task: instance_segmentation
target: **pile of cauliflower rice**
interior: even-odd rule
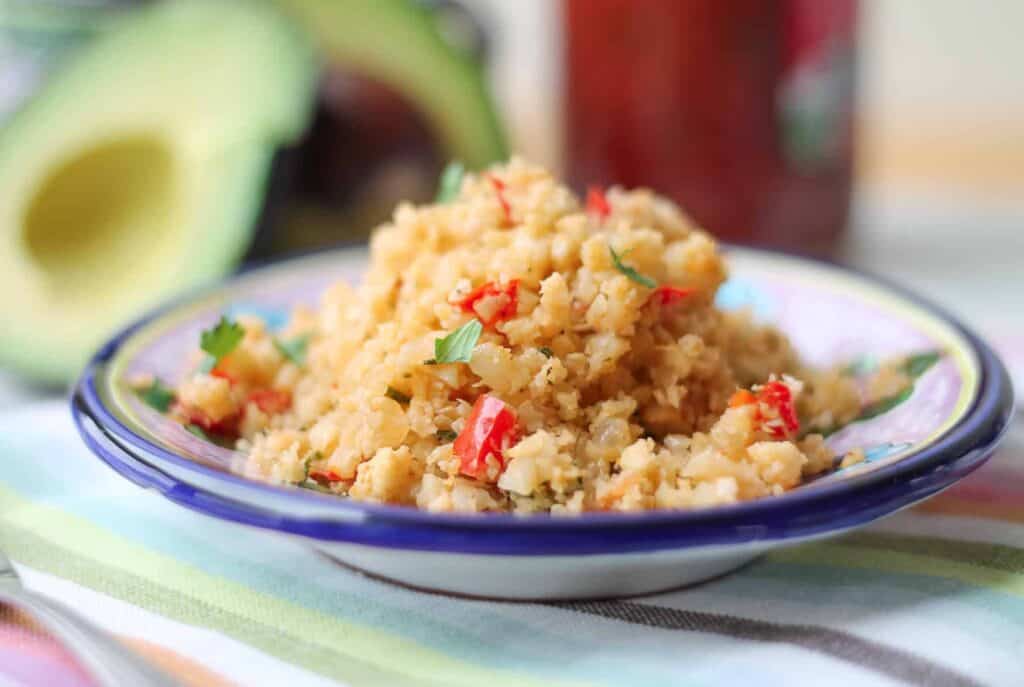
[[[727,272],[714,240],[668,201],[646,190],[592,189],[584,202],[542,168],[517,159],[482,173],[464,175],[450,200],[426,206],[401,205],[372,238],[369,269],[359,289],[339,282],[327,291],[318,310],[296,309],[285,332],[269,333],[257,318],[238,318],[245,335],[210,371],[190,375],[176,390],[178,418],[229,436],[246,456],[244,473],[263,480],[298,485],[356,499],[414,506],[433,511],[496,511],[570,513],[599,510],[690,509],[778,495],[836,464],[822,437],[806,429],[837,426],[856,417],[862,402],[856,383],[839,373],[804,368],[784,334],[741,313],[718,311],[712,301]],[[281,340],[308,340],[303,357],[286,355]]]

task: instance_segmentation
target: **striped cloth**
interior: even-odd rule
[[[420,593],[369,579],[337,566],[293,541],[193,514],[124,481],[88,453],[74,431],[64,403],[45,402],[0,415],[0,548],[15,561],[27,584],[80,610],[189,684],[198,685],[467,685],[822,685],[1018,685],[1023,683],[1024,605],[1024,421],[1014,428],[999,456],[968,479],[928,503],[845,538],[773,553],[735,574],[689,589],[628,601],[527,604],[473,601]],[[47,684],[46,652],[39,651],[37,682],[25,679],[25,661],[19,663],[18,682],[0,662],[0,684]],[[0,632],[0,656],[10,636]]]

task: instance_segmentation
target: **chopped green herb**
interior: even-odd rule
[[[245,332],[242,326],[222,316],[216,326],[201,333],[200,340],[200,348],[210,356],[200,365],[200,371],[209,372],[224,357],[233,351],[241,341]]]
[[[658,285],[655,280],[639,273],[633,268],[624,264],[621,260],[628,255],[630,250],[620,255],[609,245],[609,251],[616,269],[633,281],[649,288],[654,288]]]
[[[334,492],[328,487],[320,484],[312,480],[308,479],[297,484],[299,488],[311,490],[330,494]]]
[[[551,349],[547,347],[542,347],[538,349],[540,353],[542,353],[546,358],[550,358],[554,355]]]
[[[455,440],[458,436],[456,432],[450,429],[441,429],[436,431],[436,436],[439,441],[445,443],[451,442]]]
[[[211,441],[210,437],[207,434],[201,427],[195,424],[191,423],[185,426],[185,428],[187,431],[201,439],[208,441]]]
[[[401,404],[408,404],[411,400],[409,396],[388,385],[385,395],[390,398]]]
[[[440,179],[438,192],[436,198],[436,203],[447,203],[454,199],[458,194],[461,188],[462,181],[465,174],[465,167],[461,162],[455,161],[451,161],[444,169],[441,175]]]
[[[438,361],[434,358],[430,358],[423,361],[424,366],[425,365],[437,365]]]
[[[855,359],[842,368],[840,372],[843,376],[854,377],[862,377],[872,373],[878,369],[878,361],[873,355],[864,355]]]
[[[309,335],[301,335],[287,341],[275,338],[273,342],[275,347],[284,357],[297,365],[301,366],[305,364],[307,350],[309,339]]]
[[[904,372],[913,378],[918,378],[934,365],[941,357],[941,352],[937,351],[932,351],[909,356],[903,363],[903,368]]]
[[[469,362],[474,348],[483,330],[482,324],[474,318],[445,337],[435,340],[435,356],[433,360],[437,363]]]
[[[319,451],[315,451],[304,458],[304,480],[309,479],[309,474],[312,461],[313,462],[318,461],[323,459],[323,454]]]
[[[166,413],[175,399],[174,391],[164,385],[159,378],[154,378],[152,382],[147,386],[140,388],[134,390],[142,401],[159,412]]]
[[[893,395],[874,402],[864,407],[858,416],[855,421],[861,421],[871,419],[887,412],[904,402],[911,396],[914,390],[914,385],[909,385],[901,391]]]

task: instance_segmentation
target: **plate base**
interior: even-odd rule
[[[423,591],[487,599],[548,601],[620,598],[655,593],[693,584],[723,575],[747,564],[771,546],[761,544],[625,554],[580,556],[524,556],[459,554],[378,548],[338,542],[317,542],[316,548],[338,563],[383,580]]]

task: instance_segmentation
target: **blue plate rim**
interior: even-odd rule
[[[989,458],[1008,424],[956,460],[880,485],[863,486],[808,513],[806,508],[797,507],[767,515],[752,513],[744,517],[721,518],[704,523],[682,523],[677,521],[628,523],[624,526],[580,529],[573,527],[573,518],[558,518],[560,527],[524,531],[495,525],[471,528],[372,519],[352,523],[299,518],[260,505],[234,500],[169,475],[112,440],[82,405],[80,393],[73,398],[75,423],[90,449],[113,470],[141,487],[155,489],[172,502],[211,517],[328,543],[343,542],[389,549],[428,551],[461,554],[539,556],[592,555],[617,555],[714,546],[735,546],[754,543],[770,546],[837,533],[859,527],[933,495],[977,469]]]
[[[745,252],[779,256],[795,261],[822,265],[855,276],[886,289],[920,307],[958,331],[972,347],[981,367],[979,391],[963,418],[934,443],[895,464],[865,475],[863,481],[845,480],[807,490],[797,490],[778,497],[691,511],[649,511],[637,513],[588,513],[570,518],[539,514],[524,516],[501,513],[475,514],[430,513],[408,507],[368,503],[327,496],[299,489],[267,484],[209,467],[151,442],[131,431],[106,408],[96,388],[106,364],[134,332],[162,315],[198,297],[231,287],[234,283],[260,273],[261,267],[189,293],[149,312],[111,337],[90,360],[76,388],[81,405],[73,405],[73,414],[85,411],[104,432],[184,469],[197,472],[207,478],[230,481],[236,487],[321,506],[329,502],[343,514],[357,513],[366,520],[375,519],[430,527],[501,528],[523,530],[607,528],[671,523],[682,525],[761,514],[769,517],[774,512],[834,499],[857,488],[886,481],[956,460],[978,447],[997,441],[1007,425],[1013,402],[1008,374],[999,359],[979,337],[947,312],[914,293],[877,276],[830,263],[758,249],[741,248]],[[273,268],[300,262],[311,255],[304,255],[267,266]],[[342,255],[359,249],[347,248],[325,253]],[[327,524],[335,521],[327,519],[318,521]]]

